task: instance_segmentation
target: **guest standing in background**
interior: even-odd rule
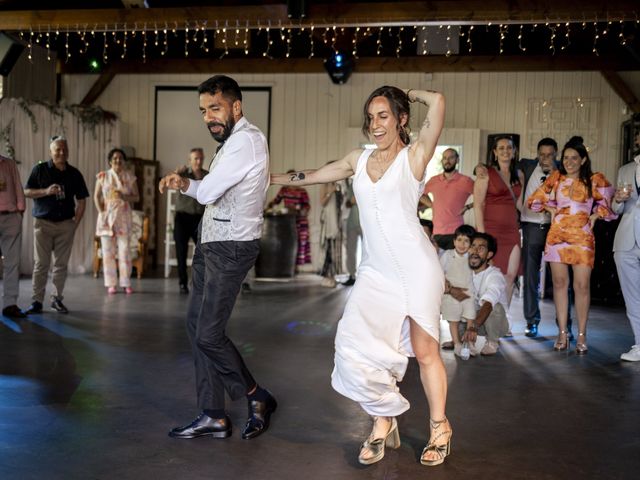
[[[130,277],[132,269],[130,247],[130,235],[132,228],[132,214],[131,203],[139,201],[139,194],[135,175],[126,168],[126,154],[120,148],[114,148],[108,153],[109,170],[97,173],[94,195],[94,202],[98,211],[96,233],[101,240],[104,276],[104,282],[109,294],[116,294],[118,285],[123,288],[127,294],[133,293]]]
[[[640,129],[636,133],[635,140],[636,154],[633,161],[621,167],[618,172],[618,186],[612,207],[615,212],[624,215],[616,231],[613,248],[615,261],[621,288],[626,306],[626,312],[633,331],[635,343],[629,351],[621,354],[621,359],[627,361],[640,361]]]
[[[357,266],[357,252],[358,240],[362,240],[362,230],[360,225],[358,205],[353,190],[353,184],[351,180],[347,178],[347,187],[345,205],[349,210],[346,222],[346,266],[349,276],[342,284],[346,286],[351,286],[355,283]]]
[[[33,211],[34,221],[34,267],[32,279],[33,292],[32,297],[33,302],[26,313],[41,313],[45,294],[47,279],[52,258],[53,262],[52,280],[55,291],[51,297],[51,308],[60,313],[68,313],[68,309],[62,302],[69,261],[76,229],[84,214],[86,206],[86,198],[90,196],[81,172],[67,162],[69,154],[67,140],[61,136],[53,136],[50,143],[50,159],[34,166],[25,186],[25,196],[34,199]]]
[[[342,241],[341,218],[342,192],[340,188],[340,184],[336,182],[330,182],[321,186],[321,203],[322,207],[321,216],[321,223],[320,244],[323,250],[325,256],[321,273],[323,278],[322,285],[326,287],[332,288],[336,286],[336,281],[335,276],[342,272]]]
[[[309,239],[309,227],[308,216],[310,208],[310,203],[308,193],[304,188],[296,186],[283,186],[278,192],[275,198],[269,203],[269,207],[276,205],[283,201],[287,209],[296,212],[296,225],[298,241],[297,258],[296,263],[297,267],[311,263],[311,247]],[[287,173],[294,173],[294,170],[288,170]]]
[[[602,173],[592,173],[589,155],[580,137],[574,137],[564,148],[561,156],[562,162],[560,168],[552,173],[527,201],[530,209],[539,212],[545,210],[551,214],[552,223],[546,239],[545,253],[543,259],[550,264],[553,282],[554,300],[558,322],[559,334],[554,346],[554,350],[568,350],[570,342],[567,331],[567,311],[568,301],[569,265],[573,271],[573,286],[575,294],[575,307],[579,330],[576,347],[576,354],[587,354],[586,333],[590,299],[590,278],[594,263],[595,239],[593,232],[593,225],[597,219],[612,220],[618,217],[610,208],[614,189]]]
[[[507,135],[496,137],[492,151],[492,157],[486,174],[481,174],[481,170],[477,170],[478,175],[474,185],[474,211],[477,231],[490,234],[497,240],[497,252],[493,259],[493,264],[500,269],[505,276],[506,286],[507,309],[510,304],[515,279],[519,272],[521,252],[518,211],[516,207],[517,199],[520,195],[522,182],[516,169],[517,157],[517,151],[511,137]]]
[[[19,290],[19,267],[21,256],[22,220],[25,207],[25,198],[18,171],[15,161],[0,155],[0,251],[2,255],[3,273],[3,287],[4,291],[2,315],[11,318],[23,318],[26,316],[17,305]]]
[[[188,281],[187,262],[189,239],[193,240],[194,246],[197,242],[197,238],[198,226],[204,212],[205,206],[200,204],[197,200],[186,195],[177,195],[175,206],[174,229],[173,233],[175,245],[179,282],[180,293],[189,294]],[[200,181],[209,172],[202,168],[204,157],[204,153],[202,148],[197,147],[190,150],[189,167],[182,167],[176,172],[182,177]]]

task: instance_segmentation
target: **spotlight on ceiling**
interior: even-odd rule
[[[324,66],[328,73],[333,83],[338,84],[342,84],[346,83],[351,74],[354,67],[354,59],[340,52],[335,52],[332,56],[324,61]]]

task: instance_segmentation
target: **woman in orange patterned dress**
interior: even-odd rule
[[[575,306],[579,327],[576,349],[577,354],[587,354],[586,330],[590,300],[590,277],[594,262],[595,239],[593,233],[593,225],[597,219],[612,220],[618,217],[610,208],[614,188],[601,173],[592,173],[588,153],[581,141],[571,141],[563,148],[561,165],[528,199],[529,207],[535,211],[547,210],[552,216],[552,223],[546,240],[544,260],[550,263],[553,281],[554,299],[559,330],[559,334],[554,346],[554,350],[565,350],[569,348],[567,325],[569,268],[571,264],[573,272],[573,286],[575,293]]]

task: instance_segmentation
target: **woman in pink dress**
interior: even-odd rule
[[[552,216],[552,223],[547,236],[543,260],[550,263],[554,290],[554,300],[558,322],[559,334],[554,346],[554,350],[567,350],[569,346],[567,327],[569,265],[573,271],[573,286],[575,294],[575,306],[579,327],[576,349],[577,354],[587,354],[586,331],[590,299],[590,277],[594,262],[595,239],[593,233],[593,225],[597,219],[612,220],[618,217],[610,208],[614,189],[601,173],[592,173],[588,153],[578,136],[580,143],[568,143],[564,148],[561,156],[562,163],[558,171],[553,172],[539,188],[527,200],[529,207],[535,211],[547,210]]]
[[[515,279],[520,269],[520,260],[521,254],[518,212],[515,204],[521,192],[522,179],[520,179],[516,169],[516,149],[511,137],[505,135],[496,138],[492,151],[493,155],[486,175],[479,171],[474,186],[474,209],[477,231],[491,234],[496,239],[498,246],[497,252],[493,259],[493,264],[500,269],[505,276],[507,285],[506,289],[507,299],[510,304]]]
[[[118,281],[127,294],[133,293],[130,278],[132,266],[130,256],[129,239],[132,222],[132,212],[130,203],[139,201],[139,195],[135,176],[125,168],[126,156],[122,149],[113,148],[108,155],[110,170],[98,172],[94,194],[94,202],[98,211],[96,233],[101,239],[102,255],[103,259],[104,281],[109,294],[115,294]]]

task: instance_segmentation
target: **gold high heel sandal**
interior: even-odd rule
[[[588,350],[586,343],[586,337],[585,333],[579,332],[578,334],[578,338],[575,351],[577,355],[583,355],[587,354]],[[582,335],[584,341],[580,342],[579,340]]]
[[[381,461],[385,454],[385,446],[395,449],[399,448],[401,444],[397,422],[394,416],[391,421],[391,425],[385,437],[381,438],[372,439],[370,435],[361,446],[358,458],[359,464],[368,465]],[[366,451],[371,452],[372,456],[365,456],[363,455]],[[374,420],[374,429],[375,425],[376,417]]]
[[[447,456],[450,454],[451,444],[452,430],[446,416],[443,420],[437,421],[429,420],[430,426],[433,431],[429,442],[422,452],[420,462],[422,465],[431,466],[436,466],[442,464]],[[425,459],[425,454],[429,452],[433,452],[438,456],[432,460]],[[448,437],[446,443],[437,443],[438,439],[448,434]],[[437,432],[444,425],[449,425],[448,429]]]
[[[568,332],[563,330],[564,331],[560,331],[556,341],[553,347],[555,351],[563,351],[568,349],[569,348],[569,344],[570,342],[568,336]],[[565,337],[562,339],[563,335]]]

